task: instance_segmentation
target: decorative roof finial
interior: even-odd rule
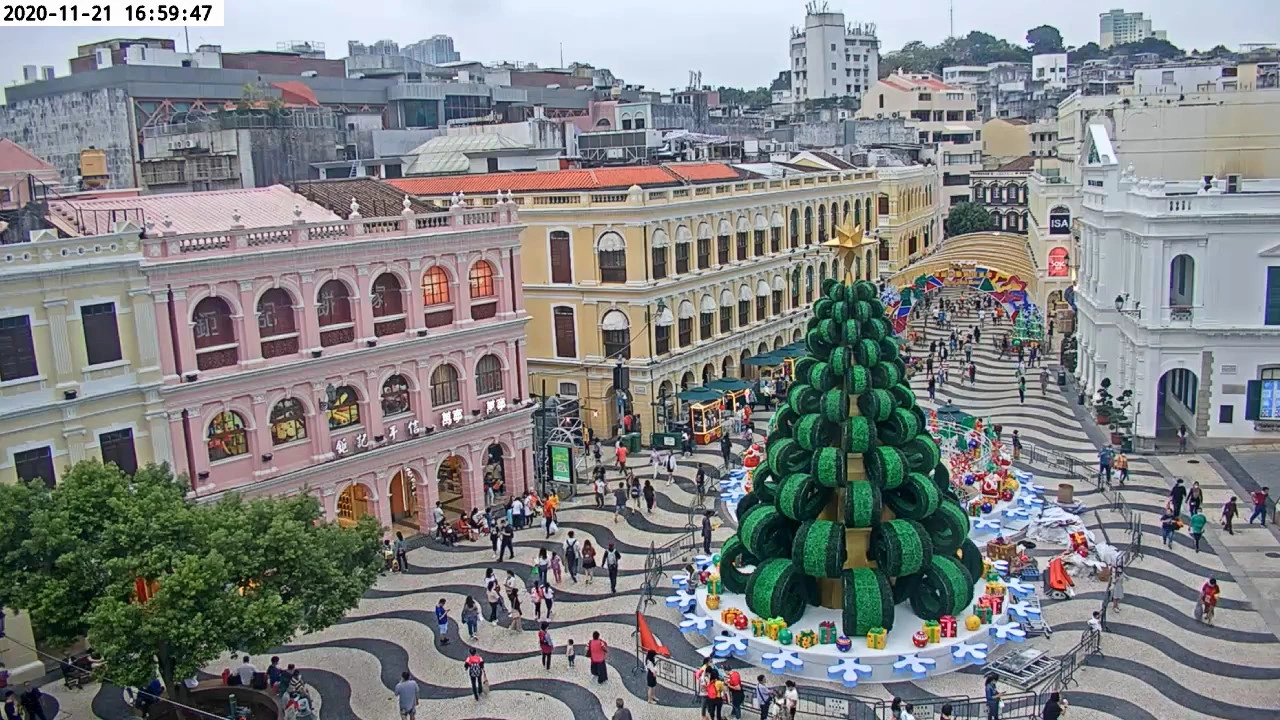
[[[360,206],[356,198],[352,197],[350,204],[350,210],[352,216],[359,216]]]

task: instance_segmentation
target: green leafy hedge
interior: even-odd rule
[[[778,510],[784,515],[792,520],[803,521],[815,519],[821,512],[830,496],[830,489],[821,485],[812,475],[805,473],[793,473],[784,478],[776,502]]]
[[[857,528],[872,528],[880,522],[882,511],[882,497],[878,488],[870,482],[855,482],[849,484],[846,496],[845,523],[848,527]]]
[[[864,637],[872,628],[881,627],[892,630],[894,622],[894,610],[893,593],[887,576],[880,570],[868,568],[860,568],[847,571],[843,578],[843,610],[842,625],[844,633],[852,638]]]
[[[749,577],[745,588],[748,606],[754,613],[765,618],[782,617],[789,625],[800,620],[806,608],[806,593],[803,587],[802,574],[791,560],[777,557],[760,562]]]
[[[745,546],[736,535],[725,542],[720,551],[721,558],[719,568],[722,584],[725,591],[740,594],[745,593],[749,575],[742,573],[737,566],[738,561],[745,565],[756,565],[759,561],[747,551]]]
[[[936,620],[945,615],[962,616],[973,599],[974,582],[965,568],[956,559],[943,555],[934,555],[926,570],[921,574],[918,585],[909,596],[912,609],[922,620]]]
[[[844,527],[839,523],[823,520],[814,520],[802,524],[796,534],[792,548],[792,561],[808,575],[817,578],[836,578],[840,576],[847,557],[844,533]]]
[[[939,492],[930,478],[919,473],[909,473],[902,485],[885,495],[885,502],[894,512],[897,517],[912,520],[923,520],[937,511],[941,500]]]

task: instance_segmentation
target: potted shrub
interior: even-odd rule
[[[1115,413],[1114,399],[1109,390],[1111,383],[1110,378],[1104,378],[1100,384],[1094,402],[1094,408],[1097,425],[1109,425],[1112,417]]]
[[[1130,414],[1130,410],[1133,400],[1133,390],[1126,390],[1118,397],[1118,403],[1115,407],[1108,424],[1111,435],[1111,444],[1118,446],[1125,446],[1125,441],[1132,439],[1132,430],[1134,422]]]

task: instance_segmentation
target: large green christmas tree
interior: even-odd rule
[[[875,627],[893,628],[896,604],[909,600],[915,614],[926,621],[963,613],[973,599],[974,584],[983,569],[981,552],[968,537],[969,519],[952,488],[937,445],[927,432],[927,419],[907,381],[897,343],[874,284],[865,280],[849,283],[830,279],[824,284],[805,338],[807,355],[795,362],[793,383],[770,424],[765,461],[753,471],[752,490],[737,506],[738,532],[722,547],[720,571],[725,591],[745,594],[749,608],[759,616],[797,622],[810,604],[843,610],[843,634],[859,637]]]

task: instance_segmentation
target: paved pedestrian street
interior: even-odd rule
[[[597,509],[590,494],[564,504],[558,536],[548,540],[540,528],[518,531],[515,560],[497,563],[487,540],[446,549],[434,544],[411,550],[409,572],[385,575],[344,622],[276,650],[283,663],[296,663],[320,697],[322,720],[379,720],[396,717],[392,687],[407,668],[420,682],[424,699],[419,718],[518,718],[598,720],[612,715],[615,698],[622,698],[636,718],[698,717],[688,691],[660,686],[658,707],[645,704],[644,674],[635,669],[634,613],[641,590],[645,551],[686,531],[697,463],[717,466],[718,447],[707,446],[692,458],[682,458],[676,483],[654,482],[659,498],[652,514],[629,510],[623,522],[613,523],[612,508]],[[1183,530],[1170,550],[1160,544],[1158,518],[1171,481],[1166,472],[1202,482],[1211,521],[1228,492],[1239,492],[1211,463],[1188,456],[1131,459],[1131,479],[1122,491],[1130,508],[1142,515],[1145,555],[1130,567],[1122,607],[1109,615],[1101,653],[1075,674],[1068,717],[1131,720],[1255,719],[1280,716],[1280,646],[1274,633],[1275,608],[1255,606],[1277,561],[1265,548],[1280,547],[1271,529],[1244,528],[1228,538],[1211,522],[1200,554]],[[616,595],[599,569],[594,583],[559,581],[550,632],[558,646],[549,671],[541,666],[532,603],[523,599],[523,633],[482,622],[475,645],[485,661],[492,692],[478,701],[472,698],[463,664],[468,644],[455,621],[468,594],[484,608],[484,569],[492,567],[501,579],[509,568],[526,578],[539,548],[558,551],[568,529],[602,549],[613,542],[623,554]],[[952,401],[965,411],[1003,424],[1006,438],[1017,428],[1025,444],[1053,449],[1093,465],[1097,452],[1072,403],[1053,382],[1041,393],[1036,369],[1031,370],[1025,404],[1019,404],[1013,361],[999,359],[988,341],[976,347],[977,385],[960,384],[958,370],[937,392],[938,402]],[[1055,633],[1029,642],[1053,655],[1063,653],[1077,642],[1091,613],[1100,607],[1106,586],[1089,578],[1077,578],[1074,599],[1045,603],[1045,616]],[[980,669],[920,681],[860,686],[854,694],[873,698],[979,695],[982,682]],[[52,682],[47,688],[66,717],[126,717],[119,688],[93,686],[74,692]],[[1120,545],[1126,525],[1101,492],[1077,482],[1076,495],[1089,509],[1084,520],[1095,532]],[[678,631],[679,614],[658,602],[648,608],[650,628],[680,662],[697,665],[696,648]],[[1214,627],[1205,626],[1191,617],[1199,586],[1212,575],[1223,590]],[[584,647],[595,630],[609,643],[608,681],[598,685],[590,675]],[[432,609],[442,597],[450,609],[449,645],[441,646]],[[1034,466],[1038,481],[1052,490],[1065,474]],[[912,380],[923,406],[930,408],[922,372]],[[571,640],[577,645],[577,666],[568,667],[563,647]],[[236,664],[229,658],[207,669],[212,675]],[[728,525],[715,530],[717,545],[733,532]],[[1044,559],[1056,552],[1043,546],[1034,551]],[[962,316],[956,325],[966,328],[977,320]],[[252,658],[261,669],[270,656]],[[1258,577],[1242,577],[1242,564]],[[637,474],[649,477],[647,464]]]

